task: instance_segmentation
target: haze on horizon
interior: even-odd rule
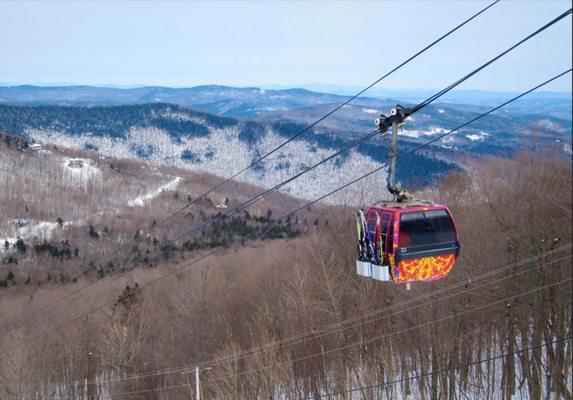
[[[486,5],[484,1],[458,2],[395,1],[373,2],[275,2],[271,4],[253,1],[185,2],[151,2],[3,2],[0,8],[0,84],[129,86],[153,86],[186,87],[208,84],[233,86],[296,87],[327,85],[334,87],[363,87]],[[571,1],[502,1],[479,17],[385,81],[379,87],[405,90],[441,88],[486,61],[569,8]],[[503,92],[520,91],[570,67],[572,58],[571,17],[567,18],[516,50],[459,88]],[[546,91],[570,92],[572,83],[570,75],[546,87]]]

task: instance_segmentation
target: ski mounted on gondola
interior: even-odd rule
[[[356,221],[358,236],[358,257],[356,261],[356,269],[358,275],[382,281],[398,283],[409,283],[415,281],[431,281],[443,278],[450,272],[460,251],[455,225],[450,212],[446,206],[423,200],[415,200],[408,190],[399,187],[395,182],[396,162],[398,143],[398,130],[411,113],[409,109],[397,105],[388,117],[382,115],[376,122],[383,137],[391,127],[391,147],[386,189],[393,195],[393,201],[381,201],[370,207],[366,214],[360,209],[356,215]]]

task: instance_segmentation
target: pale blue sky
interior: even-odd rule
[[[314,83],[362,86],[372,81],[398,63],[487,4],[480,1],[359,1],[271,2],[256,1],[166,2],[47,2],[0,2],[0,84],[160,85],[181,87],[205,84],[221,84],[237,86],[296,85]],[[397,89],[433,89],[445,86],[571,7],[571,1],[529,1],[505,0],[383,83],[382,87]],[[570,16],[459,88],[504,91],[519,91],[570,67],[572,58],[572,21]],[[571,79],[567,77],[547,90],[570,91]]]

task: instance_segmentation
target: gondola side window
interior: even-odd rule
[[[371,240],[376,240],[375,235],[376,230],[376,226],[378,219],[379,214],[377,212],[373,212],[369,215],[368,222],[368,232],[370,236]]]
[[[391,223],[389,227],[387,239],[386,244],[386,251],[390,253],[393,252],[393,246],[394,236],[393,238],[394,232],[394,227],[392,223]]]
[[[385,252],[388,247],[387,248],[388,235],[387,237],[388,229],[390,224],[391,214],[385,213],[384,213],[382,217],[381,230],[382,250],[383,248]]]

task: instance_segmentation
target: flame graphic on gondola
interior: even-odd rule
[[[410,259],[401,261],[398,265],[393,268],[392,275],[394,282],[399,282],[399,283],[415,281],[431,281],[440,279],[448,275],[455,262],[456,258],[455,254],[449,254],[429,257]]]

